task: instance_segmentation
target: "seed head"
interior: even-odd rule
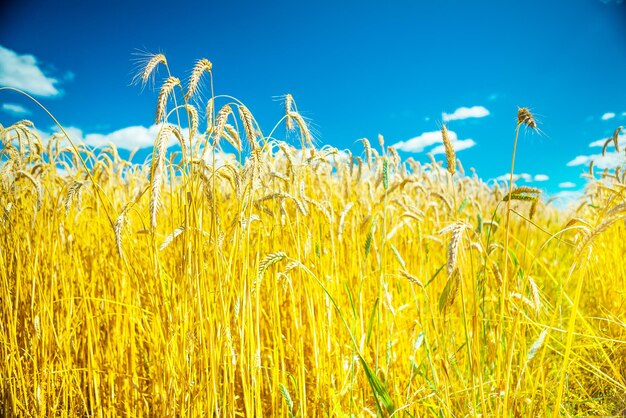
[[[518,108],[518,125],[522,125],[524,124],[530,128],[536,130],[537,130],[537,126],[534,118],[528,108]]]

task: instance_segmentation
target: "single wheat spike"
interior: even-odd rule
[[[524,124],[530,128],[536,130],[537,130],[537,127],[536,122],[532,114],[528,108],[518,108],[518,125],[522,125]]]
[[[192,71],[184,100],[188,101],[193,95],[196,91],[200,81],[201,77],[204,72],[210,72],[212,68],[212,64],[209,60],[205,59],[199,59],[196,63]]]
[[[369,140],[366,138],[362,138],[360,141],[362,142],[365,150],[365,161],[369,168],[370,167],[371,161],[371,148]]]
[[[198,127],[199,123],[199,117],[197,109],[192,105],[190,104],[185,104],[185,107],[189,116],[190,121],[189,132],[189,138],[192,140],[197,132]]]
[[[232,109],[229,104],[225,104],[220,110],[217,115],[215,124],[214,141],[214,147],[217,147],[221,138],[223,134],[227,119],[230,114],[232,114]]]
[[[446,156],[447,164],[447,169],[450,174],[454,175],[456,171],[456,159],[455,152],[449,137],[447,128],[444,122],[441,130],[443,142],[444,147]]]
[[[151,196],[150,205],[151,225],[153,229],[156,228],[157,222],[157,213],[161,202],[160,199],[161,185],[163,181],[165,159],[165,155],[167,150],[167,145],[168,137],[176,127],[172,125],[169,125],[163,128],[157,140],[156,147],[157,153],[154,159],[153,170],[151,178]]]
[[[27,179],[32,183],[35,188],[36,193],[37,197],[36,206],[36,210],[40,210],[42,206],[43,202],[43,188],[40,182],[27,172],[20,170],[17,173],[16,179],[17,178],[23,177]]]
[[[291,112],[291,116],[298,126],[300,130],[301,135],[311,148],[313,147],[312,137],[308,125],[304,119],[299,113],[295,112]]]
[[[291,116],[293,104],[293,96],[290,94],[286,94],[285,99],[286,124],[287,130],[291,130],[290,131],[294,129],[294,125],[292,116]]]
[[[250,111],[243,104],[238,107],[239,116],[243,123],[247,138],[251,146],[253,151],[258,150],[259,146],[256,140],[256,132],[254,128],[253,121],[253,117]]]
[[[116,239],[116,246],[120,257],[123,258],[123,254],[122,235],[124,227],[126,223],[126,215],[128,204],[122,211],[118,217],[114,226],[114,230]]]
[[[523,193],[532,194],[541,194],[542,190],[537,188],[526,186],[515,187],[511,192],[511,194],[525,194]]]
[[[454,271],[456,267],[459,249],[459,245],[461,241],[462,235],[465,230],[472,227],[466,223],[461,221],[457,221],[442,229],[438,234],[444,234],[452,231],[452,236],[449,247],[448,251],[448,255],[447,270],[450,277]]]
[[[618,141],[621,130],[622,132],[623,126],[619,126],[614,132],[614,133],[611,139],[614,143],[614,145],[617,153],[618,152],[620,151]]]
[[[602,153],[600,154],[604,157],[609,144],[612,142],[614,142],[613,138],[608,138],[604,143],[602,149]]]
[[[227,135],[223,135],[224,138],[239,152],[241,152],[242,148],[241,140],[238,132],[232,125],[228,124],[226,124],[224,128]]]
[[[252,288],[252,293],[256,292],[265,273],[271,266],[287,258],[287,255],[283,252],[277,252],[266,255],[260,262],[256,279],[253,283]]]
[[[147,62],[143,69],[140,73],[136,75],[133,81],[141,84],[145,86],[148,82],[151,76],[158,65],[161,64],[167,65],[166,57],[162,54],[151,54],[151,58]],[[142,58],[139,62],[144,62]]]
[[[67,214],[71,208],[71,204],[74,197],[78,195],[79,190],[81,189],[84,184],[84,182],[80,181],[75,181],[68,189],[68,191],[64,200],[64,204],[65,208]]]
[[[209,99],[209,100],[207,104],[206,111],[207,129],[207,133],[212,130],[214,121],[214,98]]]
[[[169,77],[164,83],[161,88],[158,98],[157,103],[157,110],[155,123],[159,123],[162,122],[165,116],[167,100],[175,87],[180,85],[180,80],[175,77]]]
[[[159,248],[159,251],[162,251],[169,246],[174,239],[184,232],[185,232],[186,228],[183,224],[177,228],[170,234],[167,236]]]

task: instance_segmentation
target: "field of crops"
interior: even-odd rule
[[[626,407],[625,175],[619,170],[595,174],[591,166],[585,195],[568,210],[557,210],[538,189],[505,184],[487,186],[476,173],[465,173],[441,127],[447,160],[426,163],[403,159],[380,138],[361,141],[358,152],[317,146],[291,95],[285,96],[285,115],[277,124],[286,127],[290,138],[278,139],[261,128],[244,104],[229,96],[213,96],[199,107],[195,98],[198,82],[210,83],[211,62],[199,60],[187,84],[172,75],[160,84],[155,121],[162,124],[150,158],[142,165],[121,158],[114,146],[94,149],[73,142],[62,133],[42,139],[28,120],[1,127],[0,215],[0,416],[294,416],[555,416],[621,415]],[[522,107],[510,132],[511,149],[525,147],[524,136],[537,127],[532,114]],[[146,83],[157,66],[168,66],[164,55],[153,55],[138,78]],[[619,128],[604,147],[618,147]]]

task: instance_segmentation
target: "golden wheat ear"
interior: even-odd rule
[[[446,125],[443,122],[441,131],[442,135],[442,139],[445,151],[447,164],[447,169],[450,174],[454,175],[456,171],[456,158],[454,149],[452,145]]]
[[[519,125],[525,125],[534,130],[538,130],[537,125],[533,115],[532,114],[528,108],[520,108],[522,107],[518,108],[518,114],[517,116]]]
[[[293,119],[291,115],[293,104],[294,104],[293,97],[291,94],[286,94],[285,97],[285,104],[286,120],[286,124],[287,130],[291,131],[292,130],[294,129],[294,124]]]
[[[166,111],[166,107],[168,99],[173,90],[176,86],[180,86],[180,80],[175,77],[169,77],[162,86],[157,100],[157,109],[155,123],[157,124],[163,122],[165,118]]]
[[[199,59],[196,63],[192,71],[185,96],[185,100],[188,102],[197,90],[201,77],[204,72],[210,73],[212,69],[212,64],[209,60],[205,59]]]

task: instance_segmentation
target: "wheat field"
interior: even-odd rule
[[[292,95],[285,95],[285,115],[268,134],[258,125],[251,111],[234,97],[213,95],[202,104],[197,87],[204,82],[213,92],[211,61],[199,60],[187,82],[171,75],[161,82],[156,100],[156,121],[161,127],[149,159],[139,164],[120,157],[114,145],[96,149],[72,142],[64,131],[44,139],[28,120],[0,127],[2,142],[0,178],[0,416],[127,416],[131,417],[270,416],[295,417],[426,416],[443,417],[618,416],[626,412],[625,199],[626,177],[619,169],[596,174],[591,166],[585,194],[571,209],[558,209],[537,189],[513,185],[515,150],[537,126],[528,108],[510,109],[518,118],[510,133],[513,156],[510,182],[488,185],[475,173],[465,173],[442,127],[446,161],[404,160],[380,137],[373,141],[361,140],[358,153],[326,146],[317,148],[307,120],[300,115]],[[169,70],[166,57],[159,54],[149,58],[137,80],[148,82],[159,65]],[[618,147],[619,128],[604,147]],[[279,130],[289,137],[274,138]]]

